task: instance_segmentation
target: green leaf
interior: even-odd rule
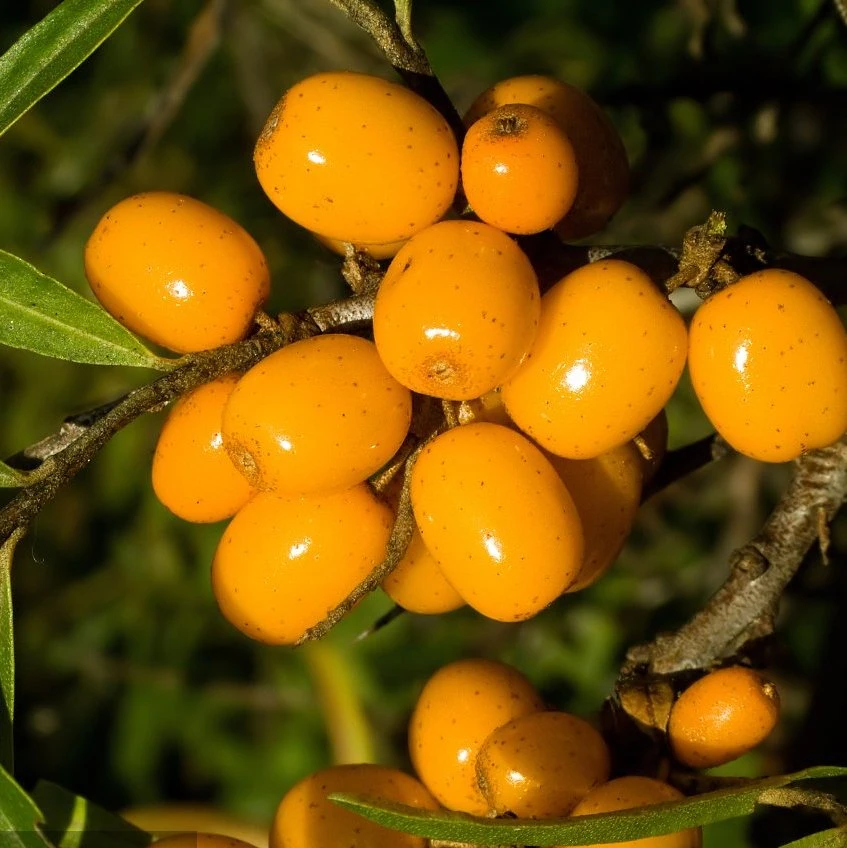
[[[847,844],[847,831],[842,828],[834,828],[816,833],[784,845],[782,848],[844,848]]]
[[[4,463],[0,462],[0,488],[11,488],[20,487],[26,485],[26,475],[10,467]]]
[[[130,333],[97,305],[43,274],[22,259],[4,251],[0,251],[0,344],[26,349],[44,355],[77,362],[167,369],[169,363],[150,352]]]
[[[32,800],[4,769],[0,769],[0,840],[4,848],[53,848],[38,828],[38,824],[43,821],[42,815]]]
[[[14,763],[13,730],[15,687],[15,671],[13,613],[11,589],[11,570],[15,547],[25,532],[21,529],[15,530],[0,548],[0,696],[0,762],[0,766],[12,772]]]
[[[57,848],[144,848],[151,843],[152,837],[120,817],[57,785],[47,781],[40,781],[32,794],[44,814],[44,829]]]
[[[64,0],[36,25],[28,30],[0,59],[0,135],[85,60],[122,22],[142,0]]]
[[[371,801],[344,794],[334,794],[329,797],[340,805],[388,828],[419,836],[455,842],[497,846],[508,845],[556,846],[585,845],[636,839],[652,835],[659,835],[751,814],[763,792],[805,780],[846,776],[847,768],[817,767],[783,776],[753,781],[744,785],[691,797],[681,801],[624,811],[557,820],[486,819],[453,812],[433,812],[398,804]]]

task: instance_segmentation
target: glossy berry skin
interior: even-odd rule
[[[500,621],[519,621],[532,617],[556,599],[575,580],[582,563],[583,535],[577,510],[564,484],[539,449],[519,433],[497,424],[477,423],[456,427],[436,437],[420,453],[412,472],[410,492],[414,514],[424,541],[449,581],[470,606],[485,615]]]
[[[688,337],[682,316],[643,271],[626,261],[608,259],[580,267],[556,283],[542,298],[541,318],[532,349],[516,374],[502,386],[502,397],[509,415],[526,434],[552,453],[572,459],[588,459],[632,440],[664,406],[676,387],[684,367]]]
[[[274,204],[296,223],[330,238],[357,243],[385,243],[407,238],[440,219],[452,204],[458,181],[459,158],[456,140],[447,122],[435,108],[407,88],[373,76],[348,72],[329,72],[312,75],[290,88],[272,111],[256,145],[254,159],[258,180]]]
[[[446,399],[461,400],[475,398],[496,387],[515,371],[530,347],[538,326],[540,299],[537,278],[528,258],[511,238],[488,224],[470,221],[447,221],[436,224],[413,238],[395,255],[379,287],[374,310],[374,339],[385,365],[397,380],[414,391]]]
[[[392,510],[374,496],[365,483],[339,493],[286,498],[262,492],[244,506],[229,524],[219,544],[212,564],[212,588],[220,610],[228,621],[252,639],[269,644],[292,644],[318,623],[357,586],[384,557],[392,523]]]
[[[201,523],[218,521],[231,517],[244,505],[253,493],[251,486],[235,466],[224,448],[221,433],[223,409],[239,378],[238,374],[228,374],[196,389],[182,397],[171,410],[161,430],[152,462],[152,485],[158,499],[172,512],[184,520]]]
[[[583,719],[563,712],[547,711],[523,715],[493,731],[481,747],[476,763],[478,783],[489,805],[491,813],[500,816],[510,812],[520,818],[559,818],[568,815],[576,804],[595,787],[609,779],[610,753],[602,736]]]
[[[568,213],[556,227],[556,232],[564,239],[576,239],[591,235],[602,229],[627,198],[629,190],[629,168],[626,150],[616,129],[605,113],[589,95],[578,88],[550,77],[535,75],[526,75],[503,80],[482,93],[474,102],[465,116],[465,124],[469,125],[494,109],[509,104],[528,104],[544,111],[558,122],[570,141],[574,150],[579,177],[576,197]]]
[[[409,724],[409,746],[412,762],[419,777],[444,807],[477,815],[487,815],[488,805],[478,786],[476,776],[476,758],[483,743],[493,731],[517,717],[543,709],[543,702],[531,683],[517,670],[503,663],[481,659],[458,660],[442,667],[427,681],[417,701]]]
[[[631,531],[640,505],[643,479],[641,456],[633,443],[629,442],[591,459],[573,460],[550,456],[551,463],[561,477],[573,499],[580,517],[585,541],[585,552],[578,576],[566,591],[570,593],[587,588],[603,576],[619,555]]]
[[[262,360],[241,378],[223,411],[223,441],[238,468],[256,488],[286,494],[338,491],[364,481],[392,457],[407,434],[411,418],[411,394],[386,371],[372,342],[352,335],[328,334],[292,343]]]
[[[254,848],[254,846],[239,839],[221,835],[198,833],[185,833],[177,835],[169,836],[156,841],[155,845],[164,848]]]
[[[266,261],[260,247],[244,229],[225,214],[194,198],[168,192],[148,192],[124,199],[109,210],[97,224],[84,249],[85,272],[94,293],[105,309],[128,329],[153,342],[178,353],[195,352],[238,341],[247,335],[256,313],[269,295],[270,280]]]
[[[812,283],[793,272],[771,269],[748,275],[708,298],[696,311],[690,330],[689,366],[694,389],[707,416],[729,444],[743,454],[762,461],[785,462],[807,451],[834,443],[847,429],[847,334],[836,311]]]
[[[384,828],[334,804],[327,796],[332,793],[343,793],[367,796],[380,801],[390,801],[424,809],[438,809],[438,805],[423,785],[413,777],[393,768],[370,764],[344,764],[320,770],[303,779],[288,791],[278,806],[270,831],[269,848],[374,848],[426,848],[427,840]]]
[[[486,114],[470,126],[463,142],[461,164],[462,187],[469,204],[480,219],[500,229],[517,234],[533,234],[551,228],[567,214],[576,198],[579,175],[574,149],[564,131],[550,115],[538,108],[523,104],[513,104],[500,107]]]
[[[682,800],[685,796],[674,787],[656,779],[640,776],[627,776],[615,779],[592,790],[572,811],[572,816],[589,815],[648,806]],[[593,848],[700,848],[701,840],[700,827],[665,835],[646,837],[641,839],[599,844]]]
[[[404,556],[388,577],[383,581],[382,588],[394,602],[408,611],[420,614],[440,614],[449,612],[464,606],[465,601],[447,580],[436,560],[426,547],[420,532],[416,527]]]
[[[683,691],[672,707],[668,727],[668,736],[674,755],[681,763],[696,768],[708,768],[729,762],[752,750],[768,736],[778,722],[780,701],[776,687],[756,671],[741,666],[723,668],[710,672]]]
[[[360,243],[353,245],[357,250],[376,260],[390,259],[407,243],[407,239],[396,241],[376,244]],[[315,238],[326,247],[342,257],[346,256],[348,243],[337,239],[331,239],[315,233]]]

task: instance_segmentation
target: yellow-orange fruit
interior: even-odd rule
[[[404,556],[392,572],[382,583],[382,588],[394,602],[408,611],[421,614],[439,614],[449,612],[464,606],[464,600],[447,580],[434,557],[425,546],[419,530],[415,527],[411,540]]]
[[[523,104],[509,104],[487,113],[470,126],[463,142],[461,158],[462,187],[469,204],[480,219],[500,229],[517,234],[533,234],[550,228],[564,217],[574,203],[579,177],[574,148],[557,121],[541,109]]]
[[[583,536],[578,512],[564,484],[542,452],[521,434],[496,424],[477,423],[456,427],[438,436],[423,449],[412,471],[410,492],[414,514],[427,548],[432,552],[448,581],[471,607],[489,617],[502,621],[520,621],[531,617],[551,603],[574,581],[580,569],[583,551]]]
[[[644,429],[670,398],[683,371],[687,347],[687,334],[682,316],[642,270],[626,261],[609,259],[583,266],[561,279],[542,298],[541,317],[533,346],[517,373],[501,387],[503,400],[511,419],[540,445],[555,454],[576,460],[594,457],[627,442]]]
[[[223,446],[221,431],[223,408],[239,378],[238,374],[228,374],[196,389],[182,397],[173,407],[161,430],[152,462],[152,486],[159,500],[177,516],[192,522],[215,522],[231,517],[247,502],[253,491],[244,476],[237,470]]]
[[[255,848],[248,843],[236,838],[221,835],[198,833],[186,833],[182,834],[169,836],[158,840],[154,843],[157,848]]]
[[[365,483],[339,493],[285,498],[261,492],[244,506],[229,524],[219,544],[212,565],[212,589],[222,613],[229,622],[251,638],[270,644],[292,644],[318,623],[357,586],[384,557],[392,523],[392,510],[374,496]]]
[[[615,779],[592,790],[572,811],[572,816],[589,815],[648,806],[675,801],[682,800],[685,796],[675,788],[661,781],[641,776],[628,776]],[[592,848],[699,848],[701,843],[700,827],[669,834],[611,843],[599,843]]]
[[[602,736],[584,719],[562,712],[549,711],[531,713],[516,718],[492,732],[480,749],[476,763],[478,784],[494,815],[511,813],[520,818],[557,818],[566,816],[590,790],[609,779],[610,753]]]
[[[97,224],[84,249],[85,272],[94,293],[106,310],[128,329],[164,347],[180,353],[195,352],[238,341],[247,335],[256,313],[269,295],[270,279],[265,257],[256,242],[242,227],[224,213],[193,198],[169,192],[148,192],[124,199],[109,210]]]
[[[442,667],[427,681],[417,701],[409,724],[409,746],[412,762],[419,777],[443,806],[477,815],[487,815],[488,805],[478,786],[476,778],[476,758],[483,743],[493,731],[517,717],[543,709],[543,702],[534,687],[519,671],[503,663],[481,659],[458,660]]]
[[[398,381],[416,392],[454,400],[472,399],[496,387],[514,372],[529,350],[537,329],[540,307],[540,296],[536,275],[528,258],[512,239],[492,226],[474,221],[443,221],[415,236],[394,257],[379,287],[374,309],[374,339],[386,367]]]
[[[290,494],[338,491],[366,480],[392,457],[407,434],[411,418],[411,394],[387,372],[372,341],[345,334],[328,334],[293,343],[263,359],[240,379],[224,409],[222,433],[225,445],[237,467],[256,488]]]
[[[391,259],[407,241],[407,239],[390,242],[373,244],[365,243],[360,243],[353,245],[357,250],[376,260]],[[319,234],[314,234],[316,239],[322,244],[340,256],[346,256],[348,242],[323,236]]]
[[[270,831],[270,848],[373,848],[426,848],[428,840],[384,828],[334,804],[327,796],[333,793],[345,793],[366,796],[378,801],[390,801],[424,809],[437,809],[438,805],[427,790],[418,780],[396,769],[372,764],[337,765],[318,771],[302,780],[288,791],[278,806]]]
[[[807,451],[833,444],[847,429],[847,332],[834,308],[811,282],[794,272],[770,269],[750,274],[708,298],[696,311],[690,329],[689,366],[694,389],[707,416],[727,442],[738,451],[759,461],[778,462],[792,460]]]
[[[459,157],[455,137],[443,116],[425,100],[407,88],[373,76],[348,72],[328,72],[312,75],[290,88],[272,111],[253,152],[257,175],[263,189],[282,212],[305,228],[333,239],[368,244],[403,240],[440,219],[451,205],[458,181]]]
[[[668,727],[668,736],[675,758],[684,764],[696,768],[708,768],[729,762],[752,750],[770,734],[778,721],[780,700],[776,687],[756,671],[743,667],[728,667],[710,672],[683,691],[672,707]]]
[[[596,582],[611,566],[621,551],[631,531],[640,503],[642,488],[641,456],[632,442],[627,443],[590,459],[572,460],[551,456],[550,461],[562,479],[575,503],[581,521],[585,542],[585,550],[581,568],[575,581],[568,587],[567,592],[579,591]]]
[[[602,229],[627,198],[629,190],[629,167],[626,151],[619,134],[603,110],[588,94],[576,87],[550,77],[538,75],[526,75],[503,80],[485,91],[475,100],[465,116],[465,124],[469,125],[494,109],[509,104],[528,104],[544,111],[556,120],[567,135],[574,149],[579,176],[576,198],[568,213],[555,229],[564,239],[576,239],[591,235]]]

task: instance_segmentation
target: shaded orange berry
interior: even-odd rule
[[[335,804],[327,796],[333,793],[345,793],[366,796],[378,801],[389,801],[424,809],[437,809],[438,805],[423,785],[413,777],[393,768],[370,764],[333,766],[316,772],[300,781],[286,793],[278,807],[271,826],[269,848],[386,848],[426,848],[427,840],[385,828]]]
[[[235,838],[221,835],[198,833],[183,833],[183,834],[168,836],[156,841],[155,845],[161,848],[255,848],[251,844]]]
[[[260,493],[238,512],[226,529],[215,554],[212,567],[212,588],[219,607],[227,621],[253,639],[270,644],[292,644],[318,623],[357,586],[384,557],[392,523],[392,511],[374,495],[365,483],[339,493],[298,497],[282,497],[269,493]]]
[[[807,279],[790,271],[770,269],[748,275],[708,298],[696,311],[690,330],[689,366],[694,389],[707,416],[727,442],[738,451],[760,461],[781,462],[794,459],[806,451],[832,444],[847,430],[847,334],[837,313],[819,290]]]
[[[628,776],[617,778],[594,789],[573,808],[572,816],[589,815],[643,807],[664,803],[683,800],[685,796],[672,786],[656,779],[639,776]],[[699,848],[701,841],[700,827],[669,834],[611,843],[599,843],[592,848]]]
[[[516,718],[492,732],[480,748],[476,764],[478,782],[492,813],[499,816],[510,812],[520,818],[557,818],[567,816],[575,805],[594,787],[608,780],[610,769],[610,753],[602,736],[585,720],[564,712],[549,711],[531,713]]]
[[[308,77],[290,88],[272,111],[255,147],[254,160],[259,183],[276,206],[296,223],[332,239],[366,244],[390,242],[407,238],[440,219],[451,205],[458,181],[459,157],[455,138],[445,119],[433,106],[407,88],[373,76],[348,72],[325,72]]]
[[[287,494],[337,491],[364,481],[392,457],[407,434],[411,418],[411,394],[386,371],[372,342],[352,335],[328,334],[292,343],[264,359],[241,377],[224,410],[222,431],[225,445],[237,467],[257,488]]]
[[[514,372],[532,344],[538,323],[540,300],[537,278],[528,258],[511,238],[488,224],[470,221],[446,221],[434,225],[411,239],[394,257],[380,285],[374,309],[374,339],[385,365],[397,380],[416,392],[455,400],[472,399],[492,389]]]
[[[357,250],[366,254],[376,260],[391,259],[407,241],[407,239],[382,243],[359,243],[353,245]],[[348,242],[315,234],[315,238],[322,244],[340,256],[346,256]]]
[[[629,167],[626,151],[619,134],[603,110],[587,93],[576,87],[550,77],[535,75],[526,75],[503,80],[485,91],[475,100],[465,116],[467,126],[494,109],[510,104],[527,104],[539,108],[555,119],[566,134],[574,150],[579,177],[576,197],[569,211],[555,229],[564,239],[576,239],[591,235],[602,229],[627,198],[629,190]]]
[[[583,266],[561,279],[542,298],[540,323],[530,353],[515,375],[502,386],[502,397],[511,419],[540,445],[555,454],[574,459],[589,459],[627,442],[643,430],[670,398],[683,371],[687,347],[686,327],[680,314],[644,272],[628,262],[610,259]]]
[[[461,161],[462,186],[469,204],[480,219],[500,229],[517,234],[537,233],[550,228],[564,217],[574,203],[579,177],[574,150],[566,134],[557,122],[540,108],[522,104],[512,104],[499,107],[486,114],[470,126],[463,143]]]
[[[438,436],[423,449],[412,470],[410,494],[414,513],[421,535],[450,583],[469,605],[486,616],[502,621],[518,621],[532,617],[551,603],[574,581],[580,569],[583,551],[583,535],[577,510],[563,482],[540,450],[521,434],[497,424],[476,423],[457,427]]]
[[[246,503],[253,491],[244,476],[236,469],[224,447],[221,432],[223,409],[239,378],[238,374],[228,374],[196,389],[183,396],[173,407],[161,430],[152,462],[152,485],[157,498],[177,516],[192,522],[215,522],[231,517]]]
[[[696,768],[708,768],[730,762],[756,747],[772,732],[779,718],[779,695],[775,686],[756,671],[743,667],[727,667],[710,672],[683,691],[672,706],[668,727],[668,736],[675,758],[684,764]]]
[[[105,309],[128,329],[161,346],[180,353],[195,352],[238,341],[247,335],[256,313],[269,295],[270,278],[264,255],[252,237],[230,217],[197,199],[169,192],[148,192],[124,199],[109,210],[97,224],[84,249],[85,272],[94,293]]]
[[[585,549],[578,577],[567,589],[569,593],[581,590],[596,582],[609,568],[619,555],[632,529],[640,504],[642,488],[642,460],[637,448],[630,442],[590,459],[572,460],[550,455],[551,463],[561,477],[574,501],[582,526],[585,542]]]
[[[476,758],[485,740],[493,731],[517,717],[543,709],[543,702],[534,687],[519,671],[504,663],[482,659],[467,659],[454,662],[442,667],[427,681],[416,703],[409,725],[409,746],[411,758],[417,774],[441,804],[450,809],[481,815],[488,813],[488,805],[478,786],[476,778]]]

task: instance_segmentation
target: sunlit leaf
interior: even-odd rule
[[[0,488],[13,488],[22,486],[26,484],[25,475],[18,471],[1,462],[0,463]]]
[[[847,844],[847,830],[840,828],[834,828],[816,833],[784,845],[782,848],[844,848]]]
[[[0,766],[12,772],[14,764],[13,729],[15,690],[15,671],[13,613],[11,590],[11,571],[15,547],[23,534],[23,530],[16,530],[0,548],[0,697],[0,755]]]
[[[0,842],[4,848],[53,848],[38,828],[39,823],[44,819],[33,801],[4,769],[0,769]]]

